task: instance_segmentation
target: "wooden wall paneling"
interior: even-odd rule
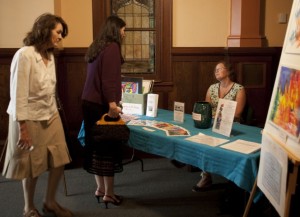
[[[169,93],[172,91],[173,87],[173,83],[169,82],[155,82],[153,89],[153,93],[157,94],[159,95],[158,108],[167,109],[168,109],[168,105],[169,105],[168,101],[169,97]]]
[[[267,67],[267,62],[241,62],[236,65],[238,81],[244,86],[246,90],[247,100],[248,106],[249,104],[252,108],[255,104],[255,112],[253,115],[253,119],[252,124],[258,125],[263,127],[266,115],[267,115],[267,109],[269,105],[268,89],[266,85],[267,75]],[[272,76],[268,76],[269,78]]]
[[[245,63],[239,63],[238,76],[238,80],[247,88],[265,88],[266,86],[266,63],[262,62],[247,62]]]
[[[159,60],[160,62],[157,66],[157,76],[161,79],[166,82],[172,82],[172,66],[171,59],[172,37],[172,16],[173,0],[165,0],[163,1],[157,1],[157,3],[161,4],[160,9],[160,17],[157,18],[157,23],[160,27],[160,29],[158,33],[160,38],[160,50],[158,50],[160,56]]]
[[[77,167],[82,165],[82,148],[77,138],[78,133],[81,126],[82,120],[81,97],[84,84],[86,76],[86,71],[87,65],[84,60],[84,56],[86,52],[86,49],[73,48],[69,49],[65,49],[58,54],[57,67],[57,80],[58,92],[60,100],[62,104],[63,109],[64,113],[61,113],[62,120],[65,126],[65,132],[69,150],[73,161],[68,167]]]
[[[174,101],[183,102],[185,103],[185,111],[190,111],[190,108],[196,100],[197,100],[199,91],[198,90],[198,84],[199,78],[198,69],[199,64],[196,62],[175,62],[173,66],[174,70],[173,71],[173,80],[174,86],[172,92],[170,92],[169,97],[169,103],[168,101],[169,106],[173,109]]]
[[[66,72],[67,81],[64,85],[65,92],[63,93],[67,95],[67,97],[63,99],[66,100],[66,110],[68,111],[66,115],[67,115],[71,129],[78,129],[78,120],[82,119],[81,101],[81,97],[85,79],[86,75],[86,65],[78,62],[69,62],[65,64],[67,69]]]
[[[2,153],[8,133],[8,121],[9,117],[6,111],[8,106],[9,100],[10,99],[9,92],[10,68],[9,64],[6,64],[0,63],[0,151],[1,155]],[[1,159],[0,166],[0,171],[2,171],[4,163],[5,156],[5,152]]]
[[[104,20],[110,15],[111,8],[111,4],[110,0],[92,0],[92,10],[93,28],[93,38],[95,39],[99,33]]]
[[[18,49],[10,48],[1,48],[0,51],[0,139],[1,141],[5,141],[7,137],[8,129],[8,119],[9,117],[6,111],[9,103],[10,97],[9,91],[10,83],[10,66],[13,56],[17,50]]]
[[[216,64],[219,60],[215,61],[209,61],[201,62],[200,73],[199,93],[199,99],[197,100],[203,101],[205,100],[206,94],[207,91],[210,85],[217,82],[214,75],[214,71]]]
[[[193,85],[198,84],[199,92],[192,95],[192,100],[186,99],[188,102],[186,106],[186,112],[190,114],[192,107],[192,101],[197,97],[204,99],[206,91],[210,84],[215,83],[214,76],[212,75],[215,64],[220,60],[228,60],[233,66],[238,75],[241,71],[240,64],[245,63],[262,63],[264,66],[265,72],[264,70],[265,76],[264,85],[258,86],[250,86],[246,87],[249,105],[254,109],[255,117],[254,116],[257,126],[263,127],[266,118],[274,82],[281,52],[281,48],[172,48],[172,55],[173,77],[174,86],[183,85],[182,83]],[[182,88],[183,92],[178,93],[178,92],[175,86],[170,94],[169,103],[173,103],[174,99],[178,98],[180,99],[191,94],[187,88],[186,89]],[[179,76],[181,71],[185,73],[189,79],[196,79],[199,81],[190,83],[183,79]],[[196,68],[186,66],[190,64],[194,65],[198,65],[198,71],[199,75],[195,75],[192,71]],[[243,81],[238,77],[237,83],[238,82],[242,84],[249,81]],[[256,72],[251,72],[250,76],[255,76]]]
[[[10,74],[10,65],[2,65],[1,63],[0,68],[0,136],[1,140],[5,139],[7,136],[8,119],[8,115],[6,111],[7,109],[10,98],[9,90]]]
[[[82,120],[81,101],[81,96],[86,76],[86,69],[87,65],[83,58],[87,49],[65,49],[60,55],[57,68],[57,77],[58,93],[64,108],[70,130],[79,130],[80,126],[77,120]]]
[[[264,127],[264,125],[267,114],[273,88],[273,84],[276,76],[277,68],[275,68],[278,64],[276,55],[272,56],[253,56],[248,58],[242,57],[234,57],[235,64],[235,68],[238,75],[238,82],[245,86],[247,97],[247,102],[250,107],[254,110],[253,119],[253,124],[260,127]],[[256,64],[258,63],[263,64],[263,71],[260,72],[264,75],[260,75],[265,79],[262,84],[256,85],[247,85],[248,81],[242,78],[241,79],[242,70],[241,65],[245,63],[250,64]],[[248,71],[247,77],[253,77],[258,75],[256,71]],[[252,61],[246,61],[250,59]],[[249,78],[252,80],[254,78]],[[255,70],[255,68],[252,69]]]
[[[9,117],[6,111],[9,103],[10,97],[9,93],[10,81],[10,66],[12,58],[17,49],[11,48],[1,48],[0,51],[0,152],[1,154],[7,137],[8,131],[8,121]],[[0,170],[2,170],[3,164],[4,159],[3,158],[0,166]]]

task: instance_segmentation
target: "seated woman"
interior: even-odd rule
[[[212,109],[212,115],[214,118],[219,100],[220,99],[225,99],[237,101],[237,105],[235,113],[235,121],[239,122],[244,108],[246,103],[246,95],[245,90],[243,86],[239,84],[234,82],[234,73],[230,64],[224,61],[217,62],[217,64],[214,71],[214,75],[219,82],[213,84],[208,88],[206,96],[205,101],[210,102]],[[201,191],[206,188],[210,187],[212,184],[212,178],[210,173],[202,171],[201,176],[202,177],[198,183],[194,187],[193,185],[192,191],[197,192]]]

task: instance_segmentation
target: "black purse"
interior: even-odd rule
[[[121,117],[116,118],[112,118],[110,117],[106,114],[104,114],[99,121],[97,121],[95,125],[92,128],[92,135],[95,142],[104,142],[102,141],[111,142],[120,142],[125,143],[129,140],[130,132],[130,131],[126,124],[121,118]]]

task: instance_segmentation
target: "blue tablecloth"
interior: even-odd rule
[[[131,131],[129,142],[129,146],[135,149],[145,152],[180,161],[181,162],[195,166],[205,171],[220,175],[234,182],[235,184],[249,192],[251,192],[254,183],[258,172],[258,168],[260,152],[258,152],[251,154],[244,154],[228,150],[218,147],[214,147],[185,140],[186,136],[167,136],[165,132],[154,128],[147,127],[156,130],[153,132],[148,131],[139,126],[128,125]],[[192,137],[200,132],[207,135],[227,139],[234,141],[239,139],[261,143],[261,128],[248,126],[237,123],[233,124],[232,132],[230,137],[228,137],[212,132],[212,129],[199,129],[194,127],[194,123],[191,115],[186,114],[184,123],[180,123],[173,121],[173,111],[163,110],[159,109],[157,117],[153,118],[144,116],[140,116],[141,119],[153,120],[167,122],[188,129]]]

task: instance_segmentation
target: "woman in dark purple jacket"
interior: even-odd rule
[[[122,111],[119,105],[121,98],[121,64],[124,62],[121,54],[121,44],[122,40],[125,35],[125,22],[120,18],[115,15],[108,17],[99,35],[92,43],[89,47],[87,52],[85,58],[88,63],[86,80],[82,96],[83,117],[85,126],[85,145],[84,168],[86,171],[95,175],[97,186],[95,196],[99,203],[102,196],[107,209],[107,204],[111,203],[115,205],[121,205],[122,198],[114,193],[114,173],[123,171],[122,163],[121,144],[111,141],[99,143],[93,141],[91,134],[91,127],[100,119],[103,114],[108,113],[108,117],[117,118]]]

